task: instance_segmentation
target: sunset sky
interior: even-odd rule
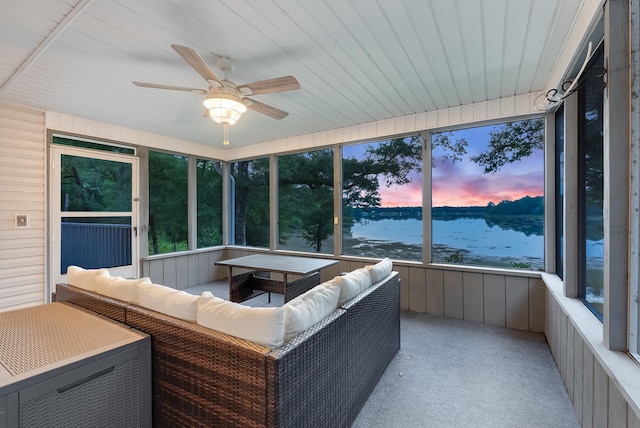
[[[504,200],[516,200],[525,196],[543,196],[544,172],[543,151],[537,151],[531,156],[523,160],[503,166],[499,171],[493,174],[484,174],[483,168],[468,159],[479,154],[487,149],[490,137],[488,133],[494,126],[472,128],[455,132],[456,137],[464,137],[469,144],[466,159],[455,163],[441,161],[442,150],[434,151],[435,166],[432,170],[432,206],[484,206],[491,202],[497,204]]]
[[[525,160],[506,165],[495,174],[484,174],[482,167],[472,162],[467,158],[477,155],[487,148],[489,137],[488,132],[494,126],[488,126],[455,131],[455,137],[464,137],[469,144],[466,159],[455,163],[441,161],[442,152],[438,150],[434,151],[435,166],[432,170],[432,206],[485,206],[490,202],[497,204],[504,200],[514,200],[527,196],[543,196],[544,168],[543,151],[538,151]],[[410,184],[400,187],[387,188],[381,181],[380,192],[383,207],[408,206],[422,206],[422,177],[415,173]]]

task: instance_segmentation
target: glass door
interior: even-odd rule
[[[137,277],[138,253],[137,225],[138,209],[137,158],[128,155],[63,146],[51,148],[51,212],[51,268],[53,284],[66,281],[67,266],[76,265],[86,269],[107,268],[112,276]]]

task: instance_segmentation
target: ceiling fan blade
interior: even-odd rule
[[[186,62],[190,65],[206,80],[210,83],[217,82],[221,86],[223,86],[222,82],[208,65],[196,51],[189,47],[173,44],[170,46],[183,57]]]
[[[142,82],[136,81],[131,82],[137,86],[151,88],[164,89],[182,91],[199,93],[200,94],[206,94],[209,92],[203,89],[186,87],[171,85],[159,84]]]
[[[245,97],[244,100],[247,100],[251,102],[248,106],[248,108],[271,117],[275,119],[280,120],[288,116],[289,113],[272,106]]]
[[[242,88],[247,88],[252,92],[247,95],[255,95],[295,90],[300,89],[300,85],[296,78],[292,76],[285,76],[277,78],[259,81],[240,85],[238,89],[242,92]]]

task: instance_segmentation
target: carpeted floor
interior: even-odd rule
[[[356,421],[353,427],[433,427],[437,428],[454,427],[517,427],[580,427],[579,423],[543,334],[530,333],[459,320],[449,319],[411,312],[403,312],[401,323],[401,349],[384,374]]]
[[[519,331],[482,324],[403,311],[401,322],[401,348],[381,379],[353,425],[354,428],[400,428],[404,427],[445,428],[549,428],[580,427],[579,423],[543,334]],[[209,289],[218,297],[228,299],[228,284],[223,281],[187,289],[195,295]],[[282,306],[282,295],[272,294],[272,303],[267,305],[267,294],[244,302],[252,306]]]

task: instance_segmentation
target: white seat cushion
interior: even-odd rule
[[[100,276],[110,277],[107,268],[95,269],[86,269],[76,266],[69,266],[67,272],[67,281],[70,285],[90,291],[95,292],[96,290],[95,279]]]
[[[138,295],[139,305],[152,310],[187,321],[196,322],[197,316],[198,301],[200,297],[181,290],[174,289],[163,285],[148,283],[142,283],[138,285]]]
[[[374,265],[370,265],[365,267],[369,272],[371,277],[372,283],[376,283],[380,281],[390,274],[392,270],[392,262],[390,258],[386,258],[379,262]]]
[[[333,312],[337,307],[340,294],[340,286],[334,279],[333,280],[320,284],[291,300],[283,306],[285,313],[285,327],[284,340],[288,341],[318,322]]]
[[[198,324],[236,337],[254,342],[270,348],[276,348],[282,345],[284,341],[284,311],[282,307],[248,307],[234,302],[230,302],[214,296],[212,297],[201,297],[198,304],[197,319]]]

